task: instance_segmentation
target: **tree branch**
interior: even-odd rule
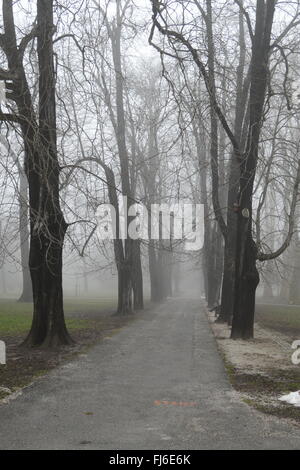
[[[215,93],[213,88],[210,82],[209,75],[202,61],[200,60],[198,52],[182,34],[176,31],[167,29],[162,26],[159,22],[157,18],[159,12],[157,9],[157,0],[151,0],[153,7],[153,14],[152,18],[154,26],[156,26],[159,32],[164,36],[170,39],[174,39],[180,42],[188,49],[192,56],[204,80],[206,88],[208,92],[211,99],[212,105],[227,135],[233,146],[235,154],[240,158],[242,157],[240,150],[239,145],[216,99]],[[154,28],[150,34],[149,41],[150,45],[156,47],[153,41]]]
[[[6,113],[4,113],[0,111],[0,121],[5,122],[9,122],[20,123],[20,118],[18,116]]]
[[[20,56],[22,59],[27,46],[30,42],[30,41],[36,37],[37,37],[38,32],[38,28],[36,24],[32,29],[29,34],[25,35],[20,42],[20,43],[18,48]]]
[[[272,47],[277,46],[286,36],[290,31],[293,28],[299,25],[300,24],[300,20],[296,21],[300,14],[297,11],[297,13],[289,24],[284,30],[278,37],[274,42],[272,45]]]
[[[77,47],[83,55],[84,53],[84,47],[82,48],[79,43],[77,39],[74,34],[68,33],[67,33],[60,36],[53,40],[53,44],[54,44],[59,41],[65,38],[72,38],[75,43]]]
[[[243,6],[240,0],[234,0],[234,1],[239,7],[246,19],[247,24],[251,40],[253,43],[254,38],[254,34],[252,26],[251,21],[249,14]]]
[[[17,78],[17,74],[8,70],[3,70],[5,69],[0,68],[0,80],[13,80]]]
[[[289,217],[289,228],[287,236],[284,242],[280,248],[276,251],[272,253],[266,253],[259,252],[257,258],[260,261],[268,261],[273,260],[277,258],[282,255],[289,246],[292,240],[294,234],[295,222],[295,215],[298,201],[300,181],[300,160],[298,160],[298,166],[297,175],[294,186],[291,207]]]

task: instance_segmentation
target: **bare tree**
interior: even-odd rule
[[[57,151],[55,97],[55,75],[52,37],[54,32],[53,17],[53,1],[37,0],[37,20],[30,32],[23,36],[18,45],[12,1],[3,2],[4,33],[1,37],[0,45],[7,59],[8,70],[1,70],[1,79],[9,80],[10,98],[17,107],[10,113],[0,113],[0,119],[6,122],[19,124],[24,142],[25,154],[25,169],[29,186],[30,228],[30,250],[29,263],[32,282],[34,307],[33,320],[30,332],[24,344],[28,346],[42,346],[49,347],[61,344],[70,344],[72,341],[67,331],[64,318],[62,282],[62,254],[64,238],[67,226],[60,208],[59,193],[59,167]],[[39,96],[38,119],[35,112],[23,62],[25,50],[31,40],[36,37],[37,41]]]
[[[212,27],[212,1],[206,1],[203,7],[200,2],[187,2],[181,7],[189,13],[186,5],[193,4],[199,11],[206,25],[208,48],[208,65],[204,63],[197,47],[193,45],[193,33],[189,24],[190,31],[185,34],[184,24],[176,26],[176,19],[172,28],[168,26],[171,19],[172,7],[167,2],[159,2],[152,0],[153,14],[153,24],[149,40],[160,53],[171,55],[183,63],[182,51],[178,52],[178,44],[184,47],[191,57],[202,77],[210,100],[211,116],[211,143],[213,194],[215,214],[225,239],[228,235],[227,228],[221,212],[218,197],[219,186],[218,177],[217,118],[222,126],[233,149],[234,165],[232,175],[236,175],[235,167],[239,172],[239,179],[237,197],[233,208],[237,216],[234,242],[235,246],[234,279],[234,313],[232,337],[247,339],[253,337],[253,331],[256,287],[260,281],[255,261],[269,260],[281,255],[290,243],[294,225],[294,215],[299,183],[299,170],[296,175],[289,219],[289,232],[282,246],[275,253],[269,254],[260,253],[253,238],[252,227],[254,182],[256,177],[261,133],[265,115],[265,107],[267,99],[270,71],[271,51],[278,47],[280,42],[297,23],[298,13],[292,18],[291,22],[278,36],[273,45],[271,41],[276,1],[258,1],[255,10],[255,25],[253,29],[251,18],[241,2],[236,2],[246,19],[252,45],[249,78],[249,85],[245,82],[249,90],[249,116],[246,128],[246,149],[243,148],[240,129],[231,130],[230,122],[219,104],[216,89],[213,57],[214,49]],[[156,29],[168,42],[174,52],[170,52],[153,41]],[[243,31],[242,20],[240,15],[240,67],[243,67],[244,58]],[[247,92],[236,101],[246,100]],[[241,117],[237,115],[236,124],[240,125]],[[244,89],[239,85],[238,94]],[[235,194],[233,189],[230,200]],[[242,74],[238,74],[241,83]]]

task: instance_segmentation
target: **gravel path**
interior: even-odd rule
[[[8,404],[0,406],[0,449],[85,449],[132,450],[137,449],[300,449],[300,429],[282,420],[260,414],[241,402],[229,383],[203,308],[197,300],[180,298],[171,300],[144,314],[137,320],[112,337],[104,340],[84,355],[52,372],[23,391],[22,395]]]

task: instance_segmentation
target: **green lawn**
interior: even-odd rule
[[[25,333],[29,330],[31,324],[32,314],[32,304],[24,303],[20,303],[13,300],[0,300],[0,336],[7,336]],[[77,299],[66,299],[64,308],[66,315],[66,321],[68,329],[72,330],[81,329],[89,326],[89,314],[95,314],[115,308],[115,301],[112,299],[94,299],[90,300],[84,299]],[[75,318],[76,314],[82,314],[87,316],[87,318]]]
[[[67,327],[76,344],[74,348],[50,349],[19,349],[19,345],[29,332],[32,318],[32,304],[19,303],[15,300],[0,300],[0,340],[6,341],[7,351],[7,364],[0,367],[0,401],[10,393],[2,389],[2,387],[15,391],[32,382],[34,378],[42,375],[62,363],[69,360],[81,351],[86,351],[91,346],[99,342],[104,337],[110,337],[130,322],[132,317],[125,318],[112,315],[116,308],[116,300],[108,298],[95,299],[65,298],[65,307]]]
[[[257,305],[256,310],[256,318],[263,326],[285,333],[290,334],[300,339],[300,306],[273,305]]]

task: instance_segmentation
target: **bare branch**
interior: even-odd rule
[[[36,37],[37,37],[38,31],[37,25],[35,25],[30,32],[30,33],[24,36],[21,41],[18,48],[21,59],[22,58],[26,49],[27,46],[30,42],[32,40]]]
[[[251,40],[253,43],[254,38],[254,34],[252,26],[251,21],[249,14],[243,6],[240,0],[234,0],[235,2],[239,7],[246,19],[247,24]]]
[[[204,80],[206,88],[212,101],[212,104],[217,115],[227,135],[233,146],[234,151],[238,158],[241,158],[241,154],[240,150],[239,145],[218,103],[215,95],[214,90],[210,82],[209,76],[205,66],[201,60],[199,56],[198,52],[182,34],[176,31],[167,29],[163,27],[157,19],[158,11],[156,7],[157,0],[151,0],[153,7],[153,14],[152,18],[154,24],[162,35],[170,39],[174,39],[181,42],[190,52]],[[153,36],[154,30],[152,30],[149,39],[149,43],[155,47],[153,43]]]
[[[0,68],[0,80],[13,80],[17,78],[17,74],[14,72]]]
[[[297,11],[297,13],[289,24],[273,43],[272,47],[277,46],[287,35],[291,30],[292,29],[300,24],[300,20],[296,21],[300,14]]]
[[[300,183],[300,160],[298,160],[298,167],[297,174],[294,186],[290,212],[289,217],[289,228],[287,236],[284,242],[280,248],[276,251],[272,253],[266,253],[259,252],[257,258],[260,261],[268,261],[273,260],[277,258],[283,254],[289,246],[292,240],[294,234],[295,224],[295,217],[298,200]]]
[[[18,116],[6,113],[4,113],[0,111],[0,121],[7,122],[20,123],[20,118]]]
[[[198,0],[194,0],[194,2],[197,7],[201,13],[202,16],[205,21],[207,21],[207,16],[205,11],[201,5],[200,4]]]
[[[75,43],[77,47],[83,55],[84,53],[84,47],[81,47],[77,39],[74,34],[68,33],[67,33],[57,37],[54,41],[53,39],[53,44],[54,44],[65,38],[72,38]]]

